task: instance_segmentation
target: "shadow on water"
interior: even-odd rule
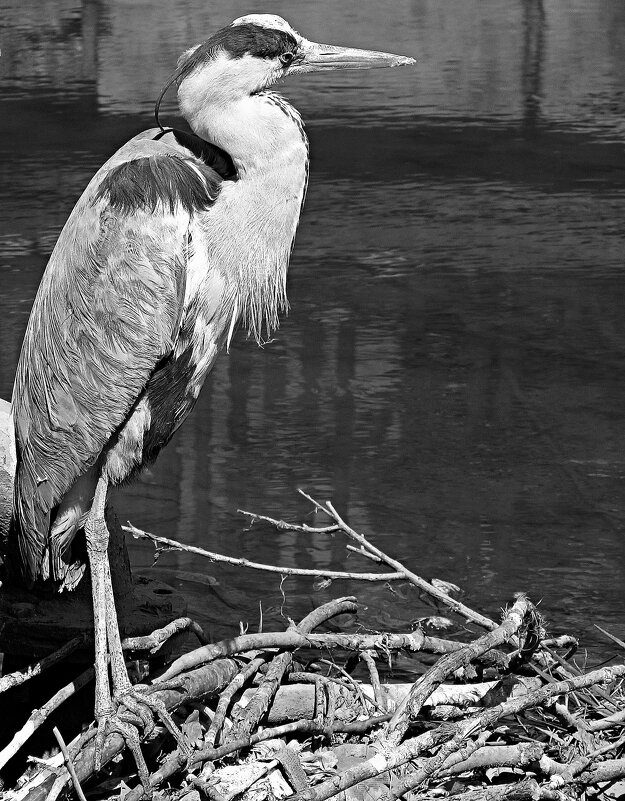
[[[307,121],[312,153],[311,184],[290,273],[291,314],[261,352],[239,332],[230,355],[221,357],[192,415],[154,466],[115,501],[121,516],[148,530],[260,561],[335,569],[357,566],[337,537],[302,538],[257,527],[248,532],[237,508],[291,518],[312,516],[297,487],[333,501],[356,528],[375,534],[377,543],[423,575],[449,579],[466,588],[467,602],[493,615],[514,590],[528,590],[544,607],[552,628],[581,634],[595,661],[608,651],[591,629],[597,623],[624,638],[620,601],[625,569],[622,540],[625,494],[623,353],[625,349],[623,243],[625,12],[617,3],[471,0],[398,0],[392,20],[378,3],[334,4],[327,0],[301,9],[292,20],[307,36],[418,55],[416,70],[333,76],[330,86],[313,77],[284,87]],[[146,4],[51,0],[41,9],[0,1],[2,101],[0,124],[0,396],[9,396],[23,331],[41,273],[69,210],[94,171],[116,146],[150,122],[150,106],[178,53],[214,27],[247,10],[246,4]],[[417,614],[415,598],[400,600],[383,588],[344,586],[314,592],[312,584],[223,569],[176,553],[163,555],[153,570],[183,587],[193,612],[215,635],[230,632],[240,617],[256,626],[261,602],[265,621],[286,614],[297,617],[328,594],[355,592],[367,602],[369,623],[402,629]],[[132,546],[136,565],[152,564],[145,546]],[[267,10],[289,16],[288,3],[273,2]]]

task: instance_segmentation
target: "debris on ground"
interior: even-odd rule
[[[198,623],[183,617],[145,637],[128,638],[123,645],[128,657],[148,663],[172,637],[197,642],[135,687],[166,706],[183,735],[181,744],[161,725],[149,726],[122,702],[122,720],[136,728],[150,771],[150,788],[140,785],[132,760],[124,757],[125,740],[114,731],[107,736],[100,755],[102,768],[95,774],[95,729],[92,724],[67,744],[57,726],[49,759],[31,758],[27,769],[3,796],[18,801],[50,801],[72,797],[173,800],[318,801],[337,797],[342,801],[388,801],[400,797],[470,801],[504,799],[613,799],[625,796],[625,711],[623,659],[590,671],[576,664],[577,641],[571,635],[550,636],[530,599],[520,592],[495,621],[459,601],[457,588],[445,581],[425,581],[347,525],[331,504],[308,499],[330,520],[324,529],[245,513],[249,519],[308,534],[331,531],[346,534],[357,546],[348,546],[378,565],[373,573],[345,574],[354,579],[408,582],[437,603],[437,615],[420,619],[412,631],[363,631],[357,623],[358,600],[354,597],[338,598],[315,609],[282,632],[240,633],[220,642],[208,643]],[[91,668],[56,690],[0,752],[0,770],[26,750],[30,736],[80,688],[93,680]],[[79,643],[74,642],[23,671],[0,678],[0,692],[8,692],[66,658]],[[401,655],[414,659],[419,677],[412,684],[392,681],[393,663]],[[182,548],[216,559],[223,557],[129,528],[132,534],[153,540],[158,548]],[[459,633],[444,639],[430,632],[445,625]],[[295,569],[257,565],[238,559],[245,566],[288,572]],[[349,631],[341,627],[341,616],[349,615]],[[323,579],[324,571],[307,571]]]

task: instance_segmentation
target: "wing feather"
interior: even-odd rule
[[[195,165],[158,142],[131,141],[96,174],[70,216],[48,263],[31,313],[16,374],[12,404],[16,432],[17,460],[14,508],[21,566],[27,581],[33,581],[42,570],[52,511],[80,475],[97,463],[110,439],[122,426],[160,361],[173,352],[183,311],[189,228],[193,215],[208,208],[218,194],[220,179],[209,167]]]

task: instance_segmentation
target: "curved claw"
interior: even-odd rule
[[[179,749],[188,759],[191,755],[192,746],[173,719],[162,700],[147,695],[148,687],[144,685],[134,685],[123,693],[117,700],[119,704],[124,706],[140,718],[144,724],[144,730],[146,735],[150,734],[154,728],[154,717],[158,718],[176,741]]]
[[[124,707],[139,718],[141,720],[144,736],[149,737],[155,727],[155,723],[154,716],[151,712],[148,704],[144,702],[143,697],[139,697],[131,690],[125,693],[120,697],[118,702],[120,707]],[[120,717],[125,721],[125,717],[121,713]]]
[[[95,751],[94,766],[96,772],[100,770],[101,764],[102,750],[106,736],[110,733],[117,733],[121,735],[133,755],[136,764],[139,777],[145,793],[149,796],[151,783],[149,771],[141,750],[137,727],[122,720],[119,715],[112,712],[106,712],[98,717],[96,734],[94,747]]]
[[[145,793],[150,797],[151,793],[150,789],[151,785],[150,776],[140,745],[140,740],[137,728],[122,721],[118,716],[114,716],[109,722],[110,730],[119,733],[124,739],[128,747],[132,753],[136,764],[139,777]]]

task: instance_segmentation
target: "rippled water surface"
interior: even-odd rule
[[[415,55],[415,69],[301,77],[282,88],[305,117],[311,144],[311,182],[290,271],[291,311],[272,341],[260,350],[239,332],[229,355],[220,358],[191,417],[146,476],[115,499],[121,517],[154,532],[250,559],[304,567],[371,569],[346,553],[342,537],[294,535],[260,527],[247,531],[237,508],[298,520],[311,510],[296,488],[333,502],[354,527],[423,576],[444,578],[464,587],[466,603],[494,616],[514,591],[525,590],[540,601],[552,631],[577,632],[595,660],[611,651],[592,623],[625,637],[623,618],[625,481],[625,152],[625,4],[616,0],[398,0],[389,8],[377,2],[266,3],[264,10],[285,15],[308,38]],[[44,3],[0,0],[0,396],[9,397],[23,333],[36,288],[61,226],[92,173],[123,140],[150,124],[153,101],[181,51],[251,7],[243,3],[48,0]],[[215,634],[231,631],[240,618],[256,628],[261,602],[265,621],[283,614],[297,617],[328,597],[355,591],[368,608],[361,618],[370,625],[402,628],[426,609],[415,596],[343,583],[316,590],[312,583],[228,569],[177,553],[163,555],[153,570],[185,590],[193,613]],[[135,566],[151,565],[151,549],[132,543]],[[172,101],[164,108],[170,121],[176,112]]]

